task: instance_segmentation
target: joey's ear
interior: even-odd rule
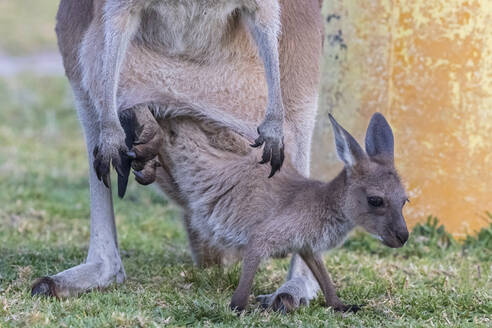
[[[330,113],[329,118],[332,124],[333,129],[334,133],[337,153],[339,158],[344,162],[346,167],[350,168],[354,166],[363,159],[366,155],[363,150],[354,138],[342,127],[336,121]]]
[[[370,157],[375,156],[382,155],[389,158],[393,159],[394,155],[394,137],[390,126],[384,117],[381,113],[375,113],[372,117],[370,122],[366,133],[365,144],[366,152]]]

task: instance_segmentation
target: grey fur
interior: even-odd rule
[[[51,290],[53,294],[69,296],[95,288],[107,287],[113,281],[122,282],[125,276],[118,252],[111,193],[98,179],[110,186],[109,173],[110,160],[119,168],[121,154],[127,149],[117,114],[128,108],[157,104],[161,108],[167,108],[176,114],[204,118],[239,133],[252,143],[257,136],[255,126],[260,126],[260,138],[257,143],[265,142],[266,159],[280,158],[284,135],[286,151],[291,157],[291,164],[305,176],[309,175],[309,153],[316,112],[323,28],[319,0],[306,0],[301,3],[296,0],[207,0],[61,0],[57,18],[56,30],[67,76],[74,91],[78,112],[86,137],[90,163],[91,217],[91,238],[88,257],[86,263],[45,279],[34,285],[33,293]],[[291,266],[288,285],[294,285],[301,281],[302,288],[290,289],[307,292],[301,295],[290,295],[297,299],[310,299],[316,295],[317,284],[302,260],[295,256]],[[271,304],[275,304],[278,295],[274,294],[268,297]],[[274,49],[276,37],[280,39],[278,50]],[[92,269],[87,271],[85,264],[90,264]],[[250,40],[254,34],[257,45]]]
[[[283,170],[273,178],[268,180],[261,178],[265,168],[257,163],[255,153],[249,150],[245,141],[238,137],[217,134],[217,128],[204,122],[185,118],[160,120],[164,135],[164,145],[160,155],[163,171],[157,174],[171,177],[176,186],[171,194],[183,207],[189,220],[189,229],[210,247],[227,251],[233,249],[243,255],[243,268],[240,282],[231,302],[231,308],[241,310],[245,308],[254,274],[261,259],[297,251],[314,274],[324,293],[327,304],[343,311],[350,309],[339,300],[321,260],[320,252],[336,247],[344,241],[349,231],[358,225],[382,239],[383,243],[391,247],[401,247],[407,241],[408,233],[401,211],[406,199],[405,192],[392,163],[375,161],[365,154],[352,136],[331,117],[337,137],[344,133],[343,140],[352,140],[343,144],[341,152],[354,160],[346,162],[345,169],[328,184],[302,177],[287,160]],[[385,206],[374,208],[368,203],[368,197],[382,197]],[[227,150],[221,143],[229,142],[229,138],[235,138],[235,148]],[[379,125],[370,125],[368,134],[378,133]],[[166,191],[169,185],[160,183]],[[354,155],[354,151],[363,153]]]
[[[365,142],[365,146],[368,156],[382,156],[393,157],[394,151],[394,137],[391,129],[388,123],[382,114],[376,112],[371,119],[366,136]]]
[[[342,127],[338,124],[331,114],[329,114],[329,118],[332,124],[334,134],[337,153],[340,159],[344,162],[346,166],[351,167],[356,163],[361,161],[365,155],[364,151],[362,149],[354,138]]]

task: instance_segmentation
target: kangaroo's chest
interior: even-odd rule
[[[142,12],[140,28],[134,40],[157,52],[170,57],[176,56],[195,61],[206,61],[215,56],[234,39],[235,33],[240,27],[240,21],[241,11],[250,6],[251,0],[156,0]]]

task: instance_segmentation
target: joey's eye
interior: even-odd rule
[[[372,196],[367,198],[368,204],[373,207],[381,207],[383,204],[383,199],[380,197],[376,196]]]

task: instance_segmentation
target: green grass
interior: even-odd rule
[[[122,256],[128,278],[124,285],[84,294],[74,299],[62,300],[30,298],[30,285],[36,277],[55,273],[80,263],[86,257],[89,235],[89,213],[87,171],[88,166],[82,134],[73,107],[71,95],[65,79],[23,76],[8,80],[0,79],[0,327],[89,327],[217,326],[354,327],[483,327],[492,326],[492,226],[459,244],[433,219],[415,228],[407,245],[398,251],[386,248],[365,234],[357,233],[341,248],[326,254],[326,264],[336,283],[340,297],[348,303],[365,304],[362,311],[356,314],[339,314],[323,307],[321,295],[307,307],[288,315],[260,311],[253,298],[248,313],[238,316],[229,311],[227,306],[238,280],[239,266],[198,270],[192,264],[178,209],[170,204],[155,189],[141,187],[131,182],[124,202],[115,198],[116,217]],[[59,0],[0,0],[0,49],[12,55],[34,54],[40,51],[55,50],[54,18]],[[253,291],[255,295],[272,292],[282,284],[289,265],[288,260],[272,260],[263,264],[256,277]]]
[[[30,284],[37,277],[58,272],[84,261],[89,237],[89,211],[86,155],[82,136],[73,107],[70,91],[64,78],[44,78],[24,76],[0,81],[0,318],[0,327],[101,327],[202,326],[369,327],[483,327],[491,325],[492,301],[491,289],[492,228],[482,230],[478,236],[468,238],[463,245],[459,244],[434,221],[416,227],[407,245],[398,251],[386,248],[365,234],[358,233],[341,248],[326,254],[326,264],[336,283],[340,297],[348,303],[365,304],[362,311],[356,314],[339,314],[323,307],[321,295],[307,307],[288,315],[260,311],[257,303],[251,301],[249,313],[237,316],[228,310],[227,304],[238,281],[239,266],[200,270],[193,267],[178,209],[169,204],[155,189],[138,186],[132,181],[126,198],[115,202],[119,238],[128,279],[124,285],[84,294],[77,298],[65,300],[30,298]],[[255,295],[273,292],[283,281],[288,268],[288,260],[270,260],[262,265],[256,277],[253,291]]]
[[[56,39],[54,29],[55,16],[59,0],[0,0],[0,49],[12,55],[31,54],[40,51],[56,50]]]

